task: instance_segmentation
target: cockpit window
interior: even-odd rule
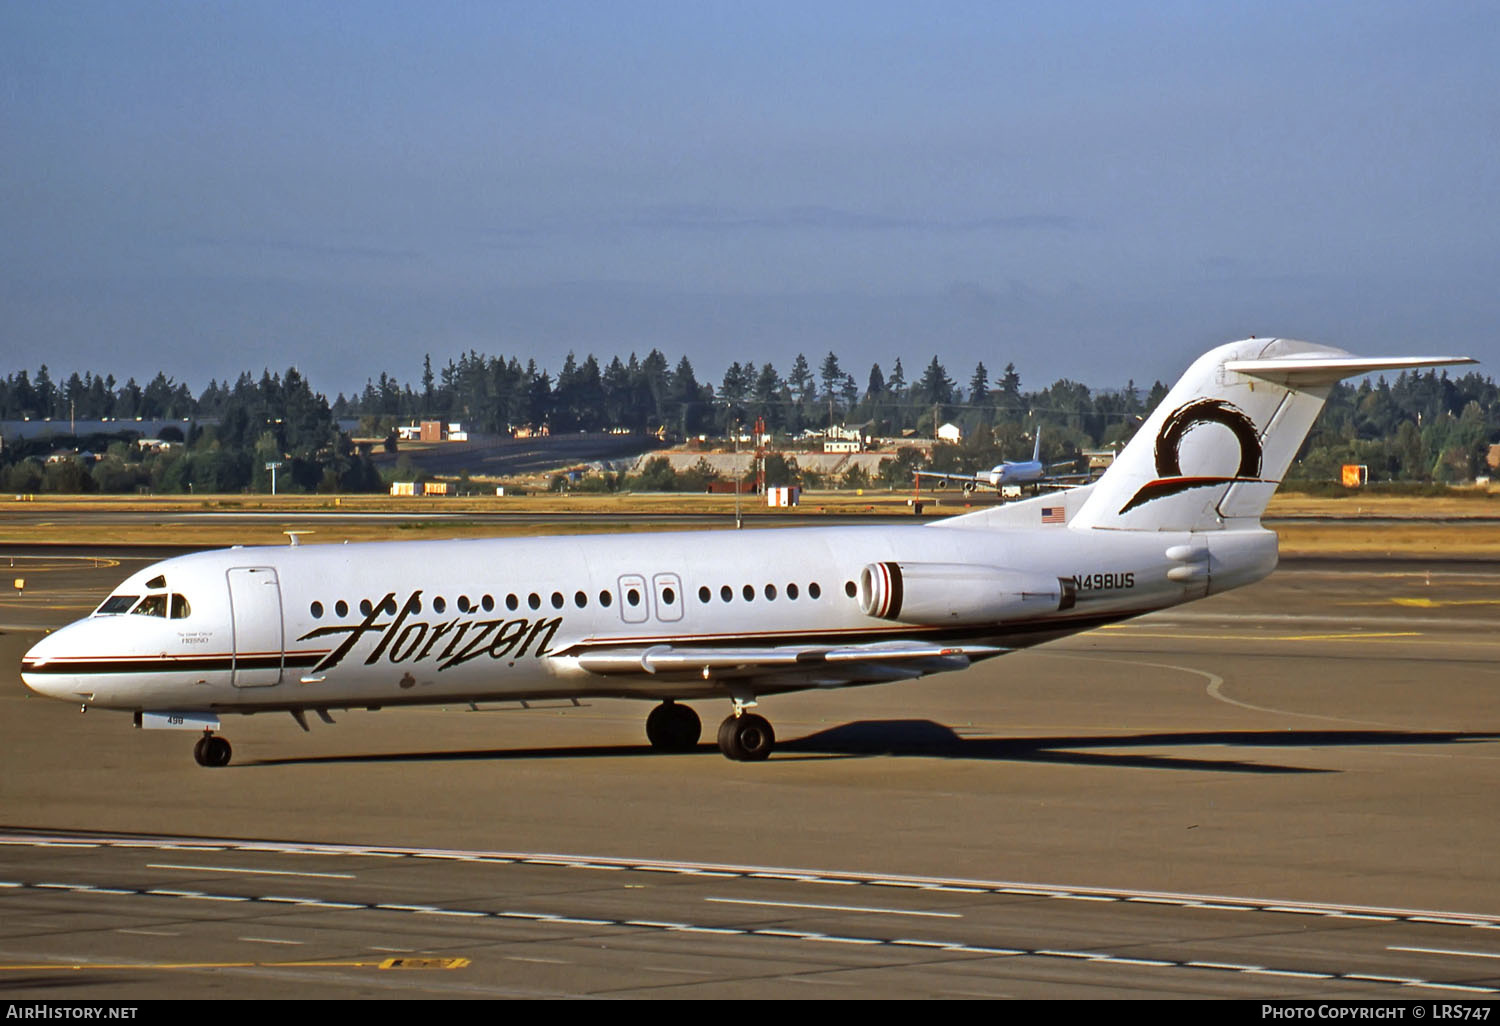
[[[166,618],[168,609],[168,596],[164,594],[147,595],[132,612],[133,615],[144,615],[161,617]]]
[[[96,610],[95,615],[114,615],[126,613],[140,597],[135,595],[116,595],[109,598]]]
[[[180,594],[172,594],[170,602],[171,616],[172,619],[180,619],[187,618],[191,613],[191,607],[186,597]]]
[[[161,589],[166,587],[166,583],[164,575],[158,575],[146,583],[145,587],[148,589]]]

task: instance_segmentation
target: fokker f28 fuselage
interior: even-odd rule
[[[646,727],[652,743],[667,750],[693,747],[702,728],[685,700],[728,698],[734,710],[719,729],[719,746],[732,759],[764,759],[775,741],[769,722],[747,711],[762,695],[918,678],[1259,580],[1276,566],[1276,540],[1258,518],[1334,380],[1373,369],[1455,361],[1449,357],[1364,360],[1303,342],[1252,340],[1221,347],[1197,361],[1104,477],[1092,485],[924,526],[884,526],[242,548],[199,553],[164,561],[130,576],[91,616],[43,638],[23,660],[23,680],[35,691],[90,707],[132,710],[139,725],[201,729],[197,758],[208,766],[229,761],[228,743],[213,734],[225,714],[283,710],[298,718],[344,708],[573,696],[626,697],[658,701]]]

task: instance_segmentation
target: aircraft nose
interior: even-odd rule
[[[23,684],[32,691],[42,696],[75,700],[79,697],[71,674],[57,672],[57,667],[54,661],[63,648],[58,639],[61,632],[54,632],[43,637],[26,652],[21,662],[21,676]]]

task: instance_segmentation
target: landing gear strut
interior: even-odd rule
[[[701,735],[701,721],[697,714],[689,707],[677,704],[670,699],[664,701],[649,714],[646,724],[647,737],[653,747],[662,751],[673,752],[689,751],[697,745]]]
[[[232,750],[230,743],[224,738],[217,736],[206,730],[203,735],[194,745],[194,757],[199,766],[212,767],[220,767],[227,766],[231,760]]]
[[[719,749],[729,759],[739,761],[764,761],[774,748],[775,738],[771,724],[764,718],[755,714],[738,711],[727,717],[719,727],[717,738]]]

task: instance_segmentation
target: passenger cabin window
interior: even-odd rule
[[[96,615],[115,615],[127,613],[136,602],[140,596],[132,595],[115,595],[107,599],[96,611]]]

